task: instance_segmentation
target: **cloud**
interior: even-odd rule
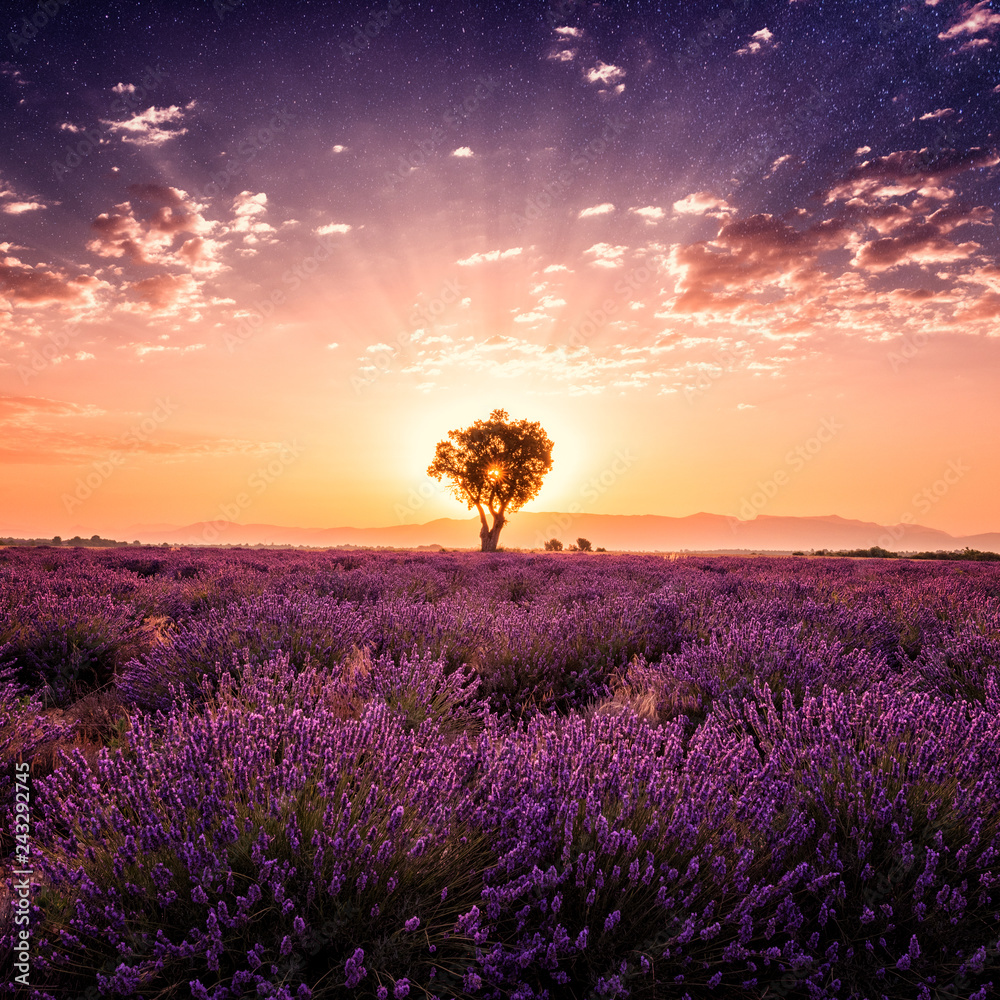
[[[184,110],[174,105],[166,108],[159,108],[152,106],[144,111],[135,114],[131,118],[121,122],[102,120],[112,133],[122,133],[122,141],[141,146],[159,146],[171,139],[186,134],[188,129],[177,127],[166,127],[176,125],[183,119]]]
[[[120,283],[120,297],[113,309],[116,313],[137,315],[159,324],[164,320],[198,321],[208,306],[230,304],[231,300],[209,297],[204,292],[204,281],[230,269],[223,259],[233,242],[231,235],[239,234],[245,242],[258,242],[274,231],[260,216],[266,211],[266,195],[242,192],[232,202],[233,220],[228,224],[204,218],[205,207],[181,188],[153,183],[131,185],[126,189],[130,199],[97,216],[91,224],[92,237],[86,248],[100,256],[156,269],[156,274]],[[139,345],[133,348],[140,356],[158,348]],[[122,268],[112,269],[112,274],[122,275]]]
[[[582,209],[578,214],[578,218],[585,218],[603,215],[611,213],[616,209],[614,203],[602,203],[597,205]]]
[[[473,150],[467,146],[463,146],[452,151],[451,156],[461,158],[469,158],[474,155]]]
[[[610,389],[620,391],[653,389],[662,392],[678,392],[707,369],[719,370],[717,359],[703,360],[713,351],[727,351],[738,343],[723,331],[716,335],[653,337],[653,342],[637,343],[641,331],[639,321],[631,316],[619,318],[608,324],[605,336],[598,336],[585,343],[577,343],[568,329],[569,343],[557,341],[559,327],[512,323],[512,335],[497,334],[485,340],[470,336],[423,342],[412,361],[399,371],[416,385],[435,387],[440,381],[484,374],[492,378],[524,380],[535,392],[577,395],[597,395]],[[777,374],[790,360],[775,353],[768,344],[755,357],[741,340],[741,356],[768,374]],[[674,319],[677,326],[696,330],[695,322],[683,317]]]
[[[717,197],[706,191],[701,191],[690,194],[674,202],[672,207],[677,214],[688,214],[707,215],[712,217],[721,218],[735,211],[725,200]]]
[[[104,415],[104,411],[91,404],[80,404],[41,397],[27,396],[0,396],[0,422],[5,425],[18,424],[23,425],[38,417],[94,417]]]
[[[955,109],[949,107],[933,111],[920,116],[920,121],[939,119],[949,117],[955,114]]]
[[[964,151],[946,150],[933,154],[927,149],[898,151],[866,161],[849,169],[844,178],[829,191],[826,198],[828,204],[837,200],[850,199],[864,203],[872,200],[903,196],[928,187],[931,191],[939,185],[928,183],[969,169],[996,165],[1000,160],[995,152],[975,147]]]
[[[42,210],[48,207],[45,203],[34,196],[23,197],[11,186],[0,177],[0,211],[6,214],[17,215],[36,210]]]
[[[967,271],[960,276],[959,280],[966,283],[982,285],[987,287],[996,292],[1000,293],[1000,266],[994,265],[987,265]]]
[[[519,247],[515,247],[503,251],[497,250],[474,254],[467,258],[456,261],[459,266],[471,266],[485,262],[494,262],[500,260],[504,260],[521,255],[524,249]]]
[[[601,392],[607,380],[620,377],[643,363],[642,357],[596,357],[586,348],[574,350],[563,346],[536,343],[519,337],[496,335],[484,341],[470,338],[440,344],[431,349],[422,349],[415,360],[402,370],[403,374],[419,379],[436,378],[444,372],[463,372],[486,373],[495,378],[520,379],[533,376],[542,380],[543,385],[561,384],[561,391],[574,384],[587,387],[587,391]]]
[[[246,189],[235,197],[233,204],[234,214],[239,217],[244,217],[266,213],[267,194],[262,192],[254,194]]]
[[[37,307],[55,304],[92,306],[96,304],[96,294],[111,287],[105,282],[91,275],[81,274],[71,277],[64,272],[53,269],[45,265],[31,266],[12,256],[0,257],[0,303],[5,301],[9,309],[15,306]]]
[[[21,463],[63,465],[84,465],[97,459],[105,460],[111,452],[126,452],[171,461],[189,458],[223,457],[237,455],[260,456],[272,453],[279,447],[277,443],[214,437],[202,434],[171,431],[164,427],[149,436],[124,436],[121,430],[123,421],[136,415],[131,413],[111,414],[92,405],[37,397],[0,397],[0,463]],[[171,345],[132,345],[138,353],[187,352],[193,348],[176,348]],[[200,349],[205,345],[191,345]]]
[[[593,83],[600,83],[605,86],[609,86],[617,83],[626,76],[626,72],[621,68],[611,64],[607,64],[599,60],[595,68],[585,71],[584,75],[588,82]]]
[[[555,32],[561,36],[579,39],[583,36],[583,30],[579,28],[567,26],[560,26],[555,28]]]
[[[913,222],[904,226],[893,237],[884,237],[862,245],[858,250],[852,263],[859,267],[871,270],[882,270],[906,264],[937,264],[965,260],[973,256],[980,248],[980,244],[970,241],[958,245],[944,238],[941,227],[929,222]]]
[[[1000,26],[1000,13],[994,13],[990,8],[989,0],[983,0],[977,4],[963,3],[959,8],[958,15],[959,19],[950,27],[946,31],[939,33],[938,38],[942,40],[953,40],[963,35],[974,35],[982,33],[991,34]],[[987,39],[978,39],[979,44],[989,44]]]
[[[954,319],[955,323],[962,324],[978,321],[994,321],[1000,318],[1000,294],[992,292],[985,294],[967,307],[957,312]],[[997,336],[997,330],[996,323],[991,323],[987,335]]]
[[[554,50],[549,52],[546,58],[553,61],[565,62],[572,61],[576,55],[578,50],[574,48],[567,48]]]
[[[755,54],[765,51],[769,51],[778,48],[780,43],[773,42],[773,33],[766,27],[751,35],[748,44],[743,48],[737,50],[736,55],[746,55]]]
[[[273,236],[276,231],[274,227],[259,218],[267,212],[267,196],[265,192],[255,193],[246,190],[239,193],[233,200],[232,207],[235,218],[231,225],[232,231],[242,233],[244,243],[250,245],[275,243]]]
[[[961,202],[939,208],[927,216],[927,222],[937,226],[944,233],[948,233],[959,226],[964,224],[991,225],[994,215],[994,209],[983,206],[971,207]]]
[[[27,86],[28,82],[23,76],[20,70],[12,66],[8,63],[0,63],[0,75],[10,79],[18,86]]]
[[[835,221],[818,222],[801,231],[769,214],[758,214],[722,226],[715,240],[671,248],[667,268],[676,278],[679,295],[673,306],[673,310],[693,312],[716,307],[733,308],[745,301],[742,296],[754,292],[761,283],[780,281],[792,290],[815,283],[819,277],[816,267],[816,258],[820,251],[842,245],[848,234],[847,226]]]
[[[177,275],[165,273],[146,278],[127,286],[136,292],[141,302],[152,312],[178,314],[198,302],[200,297],[197,284],[190,274]]]
[[[336,154],[346,151],[347,147],[341,144],[337,144],[331,147],[331,151]]]
[[[198,203],[182,189],[156,184],[134,184],[127,189],[130,199],[115,206],[115,211],[100,214],[90,225],[95,237],[86,244],[89,250],[103,257],[128,259],[134,263],[156,265],[190,265],[191,260],[178,259],[172,249],[175,239],[182,234],[205,237],[220,228],[218,223],[207,220],[202,213],[206,206]],[[204,261],[221,248],[221,244],[205,242],[198,259]],[[193,252],[189,247],[188,256]]]
[[[352,227],[350,224],[342,223],[330,223],[319,227],[314,230],[315,235],[322,236],[340,233],[341,234],[351,231]]]
[[[614,246],[605,242],[601,242],[594,245],[582,252],[586,255],[592,255],[594,259],[590,263],[594,266],[605,268],[618,268],[624,265],[623,256],[629,247],[623,246]]]
[[[223,242],[205,237],[198,236],[189,239],[182,243],[176,252],[176,258],[178,262],[186,265],[192,272],[200,275],[217,274],[229,268],[219,258],[226,245]]]
[[[32,396],[0,396],[0,463],[18,463],[67,462],[84,453],[93,432],[92,427],[80,427],[80,421],[91,421],[104,415],[104,411],[92,405]]]
[[[22,214],[28,212],[47,208],[46,205],[40,202],[31,201],[27,202],[23,201],[8,201],[0,204],[0,210],[7,214]]]
[[[641,217],[648,224],[654,224],[664,218],[665,214],[664,210],[660,207],[654,206],[647,206],[643,207],[633,207],[629,209],[630,213]]]
[[[780,219],[761,214],[737,221],[726,220],[715,239],[669,248],[664,269],[674,280],[673,296],[657,308],[656,317],[671,322],[690,321],[709,329],[715,324],[759,333],[764,339],[791,342],[822,332],[882,341],[909,333],[954,330],[956,316],[963,316],[962,332],[990,334],[994,301],[986,296],[1000,291],[1000,268],[991,276],[988,264],[969,269],[983,248],[970,238],[956,240],[948,235],[966,225],[991,226],[994,214],[992,208],[963,204],[932,177],[911,177],[906,201],[852,199],[841,205],[833,218],[811,218],[812,210],[799,209]],[[897,157],[852,180],[881,183],[901,166]],[[966,161],[950,156],[932,167],[938,174],[968,166]],[[969,274],[983,274],[989,292],[974,291]],[[925,277],[913,274],[916,267],[924,270]],[[933,275],[934,288],[924,286]]]
[[[793,159],[792,154],[785,154],[775,159],[772,163],[767,173],[765,174],[764,179],[768,179],[783,165]]]
[[[186,345],[174,345],[158,343],[152,344],[132,343],[127,345],[141,360],[151,354],[184,354],[204,350],[207,345],[199,343]],[[231,452],[225,451],[221,454],[227,454]]]

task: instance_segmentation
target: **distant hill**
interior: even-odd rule
[[[582,535],[596,546],[619,551],[739,550],[806,551],[813,549],[854,549],[880,546],[892,551],[960,550],[966,547],[1000,553],[1000,531],[964,537],[917,525],[886,526],[836,516],[788,517],[761,515],[750,522],[704,512],[688,516],[581,514],[521,512],[513,516],[501,535],[501,545],[510,548],[540,548],[545,540],[555,536],[568,546]],[[479,548],[479,518],[458,519],[444,518],[421,524],[407,524],[375,528],[344,527],[316,529],[224,522],[204,522],[181,527],[137,526],[127,529],[127,535],[148,543],[199,544],[273,544],[330,547],[342,545],[362,546]]]

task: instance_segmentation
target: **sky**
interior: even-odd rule
[[[359,5],[293,0],[192,0],[176,4],[11,2],[0,30],[0,535],[104,534],[217,519],[307,527],[414,523],[469,514],[427,471],[437,441],[497,409],[541,423],[554,443],[553,467],[531,509],[633,514],[836,515],[887,524],[910,520],[960,535],[1000,529],[998,178],[1000,5],[962,0],[601,3],[566,0],[484,3],[396,0]]]

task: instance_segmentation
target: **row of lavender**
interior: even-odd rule
[[[79,752],[37,783],[41,886],[35,900],[38,988],[52,997],[84,995],[269,996],[829,997],[984,998],[1000,975],[1000,576],[992,565],[587,556],[100,552],[0,551],[0,659],[10,662],[0,743],[5,762],[53,737],[38,714],[42,698],[64,705],[88,685],[112,683],[131,712],[131,731],[92,766]]]

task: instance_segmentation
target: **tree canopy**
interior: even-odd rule
[[[494,409],[486,421],[476,421],[470,428],[448,431],[448,439],[437,443],[434,460],[427,470],[428,475],[439,480],[446,478],[455,497],[479,513],[481,524],[481,551],[496,551],[499,535],[509,513],[514,513],[539,493],[544,476],[552,466],[552,443],[538,422],[523,420],[511,421],[506,410]],[[493,522],[487,520],[488,512]]]

